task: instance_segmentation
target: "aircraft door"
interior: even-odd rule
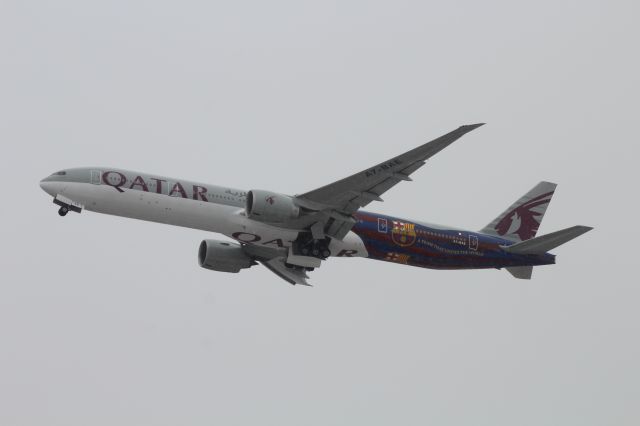
[[[475,235],[469,235],[469,249],[472,250],[476,251],[478,248],[478,237]]]
[[[101,183],[101,171],[97,170],[92,170],[91,173],[91,183],[96,185],[100,185]]]

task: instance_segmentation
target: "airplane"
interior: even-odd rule
[[[197,255],[199,265],[205,269],[235,273],[260,263],[290,284],[310,285],[306,274],[331,257],[359,257],[433,269],[504,269],[518,279],[530,279],[534,266],[554,264],[556,256],[548,252],[594,228],[585,226],[575,226],[541,236],[536,234],[556,187],[554,183],[540,182],[487,225],[477,232],[359,210],[374,201],[382,201],[381,195],[400,182],[412,180],[410,176],[425,164],[427,160],[467,133],[483,125],[479,123],[460,127],[432,141],[345,178],[302,194],[292,196],[261,189],[244,190],[107,167],[89,167],[66,169],[52,174],[40,182],[41,188],[52,197],[60,216],[85,210],[196,229],[225,235],[234,241],[206,239],[199,244]]]

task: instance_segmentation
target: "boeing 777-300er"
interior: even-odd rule
[[[516,278],[531,279],[533,266],[555,264],[555,256],[547,252],[593,228],[577,226],[537,237],[536,233],[556,187],[553,183],[541,182],[478,232],[470,231],[367,212],[359,209],[374,201],[382,201],[381,195],[401,181],[405,181],[430,158],[465,134],[483,124],[466,125],[423,145],[353,175],[305,193],[293,196],[257,189],[247,191],[113,168],[92,167],[68,169],[54,173],[40,182],[42,189],[52,196],[60,215],[85,210],[192,228],[223,234],[235,241],[204,240],[200,243],[197,255],[200,267],[212,270],[235,273],[260,263],[291,284],[307,284],[308,273],[330,257],[360,257],[434,269],[469,269],[504,268]]]

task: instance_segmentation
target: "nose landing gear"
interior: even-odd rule
[[[66,216],[69,211],[73,211],[79,213],[82,211],[82,205],[78,204],[71,200],[58,194],[53,200],[53,203],[60,206],[58,210],[58,214],[62,217]]]

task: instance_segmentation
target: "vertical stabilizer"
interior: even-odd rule
[[[557,184],[543,181],[538,184],[485,227],[480,232],[484,234],[498,236],[516,242],[524,241],[529,239],[535,237],[541,222],[555,190]]]

